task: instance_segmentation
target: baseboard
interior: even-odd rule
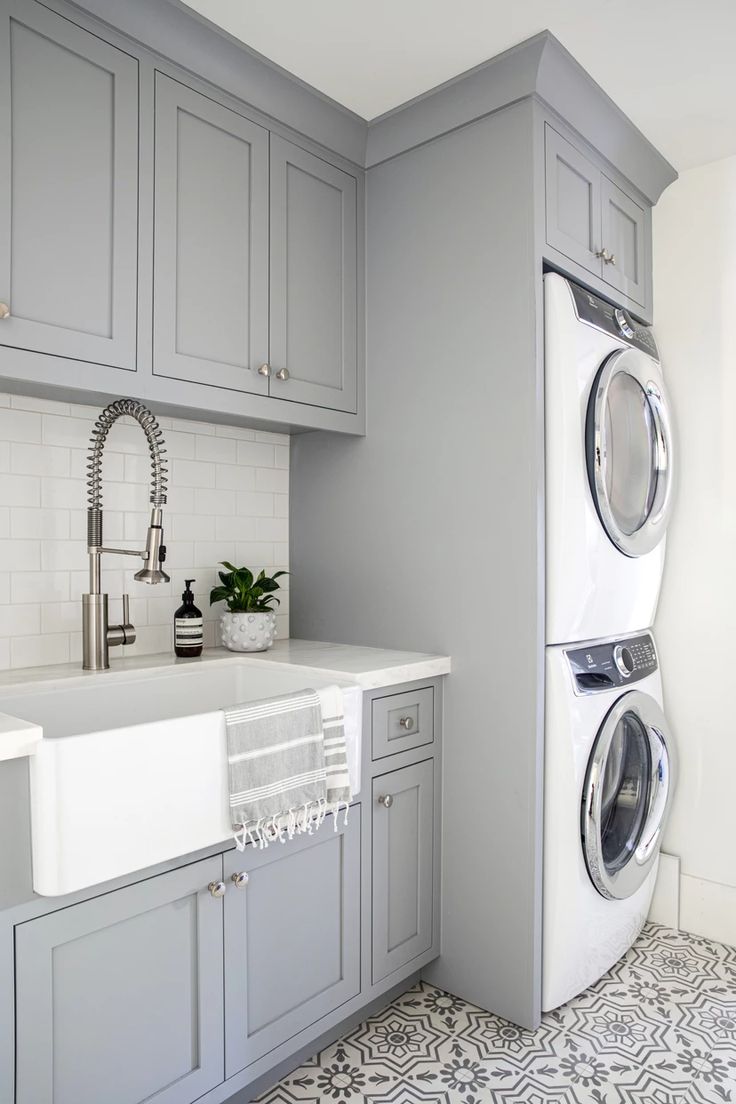
[[[659,857],[659,865],[655,888],[648,916],[649,920],[677,930],[680,926],[680,865],[679,858],[662,852]]]

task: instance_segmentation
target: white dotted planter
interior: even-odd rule
[[[220,627],[222,644],[230,650],[241,652],[263,651],[271,648],[277,635],[275,615],[272,611],[256,612],[238,612],[232,613],[225,611],[221,616]]]

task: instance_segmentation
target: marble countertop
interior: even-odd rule
[[[270,651],[255,653],[235,653],[222,648],[205,649],[200,659],[179,659],[168,653],[141,657],[113,658],[110,670],[105,672],[84,672],[77,663],[2,672],[0,676],[0,707],[3,692],[16,689],[28,692],[35,686],[60,687],[70,680],[115,680],[116,674],[163,669],[181,665],[233,662],[277,667],[290,666],[304,672],[305,678],[315,675],[358,684],[364,691],[450,674],[452,660],[447,656],[293,639],[276,642]],[[40,727],[0,713],[0,761],[31,754],[43,735]]]

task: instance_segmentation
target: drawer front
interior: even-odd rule
[[[372,703],[372,756],[374,760],[432,743],[434,739],[434,690],[432,686],[376,699]]]

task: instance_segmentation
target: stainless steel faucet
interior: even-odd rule
[[[144,560],[144,567],[134,575],[136,580],[152,584],[170,581],[162,566],[166,550],[163,543],[162,508],[166,502],[167,473],[163,435],[154,415],[143,405],[134,399],[120,399],[110,404],[104,409],[95,423],[90,442],[87,483],[88,488],[87,535],[91,592],[83,595],[83,669],[95,671],[109,669],[109,647],[133,644],[136,636],[134,626],[130,623],[128,594],[123,595],[123,623],[110,627],[108,620],[108,595],[101,592],[101,553],[109,553],[138,556]],[[111,426],[122,416],[129,416],[136,420],[145,434],[151,456],[151,517],[148,529],[145,549],[141,551],[104,547],[102,538],[103,522],[101,478],[103,449]]]

